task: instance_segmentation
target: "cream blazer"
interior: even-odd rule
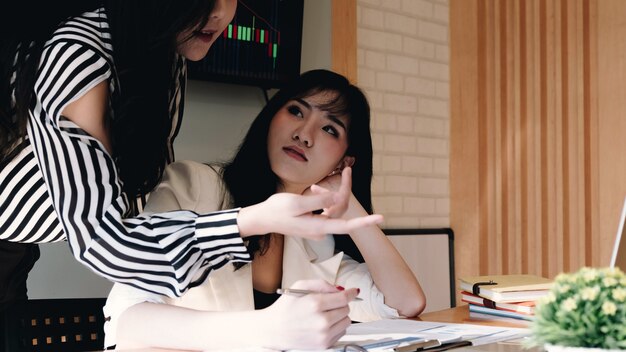
[[[334,240],[331,234],[320,241],[308,240],[292,236],[284,236],[282,287],[290,287],[295,281],[305,279],[323,279],[332,284],[348,288],[359,287],[362,300],[350,303],[350,318],[354,321],[369,321],[385,318],[399,318],[397,310],[385,304],[383,295],[374,284],[365,263],[359,263],[341,252],[334,254]],[[171,298],[143,291],[127,285],[116,283],[111,290],[104,308],[105,317],[111,318],[105,325],[105,347],[116,345],[115,334],[117,323],[117,318],[124,310],[137,303],[148,302],[168,304],[201,310],[220,311],[253,310],[254,306],[251,268],[252,262],[235,271],[232,263],[211,272],[202,284],[187,291],[181,298]],[[209,166],[191,161],[182,161],[171,164],[167,167],[162,181],[151,194],[146,205],[145,213],[154,213],[179,210],[191,210],[201,214],[223,209],[230,201],[223,196],[223,184],[217,172]]]

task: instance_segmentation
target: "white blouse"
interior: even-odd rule
[[[399,318],[397,310],[385,304],[383,295],[375,285],[365,263],[359,263],[341,252],[334,253],[334,237],[328,234],[322,241],[308,240],[292,236],[284,236],[282,287],[290,287],[295,281],[305,279],[323,279],[332,284],[350,288],[360,288],[359,297],[364,300],[350,303],[350,318],[354,321],[369,321],[384,318]],[[168,304],[190,308],[214,311],[254,310],[251,263],[235,271],[232,263],[212,272],[204,283],[187,291],[181,298],[170,298],[150,293],[122,284],[115,284],[104,308],[105,317],[111,317],[105,325],[105,347],[116,345],[116,332],[118,316],[135,303],[150,302]],[[189,161],[180,161],[168,166],[162,181],[152,194],[145,208],[147,212],[159,212],[177,209],[186,209],[199,212],[209,212],[218,210],[229,203],[228,195],[224,195],[224,186],[217,171],[207,165]]]

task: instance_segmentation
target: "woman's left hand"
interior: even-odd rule
[[[337,173],[328,176],[323,179],[317,183],[316,184],[316,185],[325,189],[329,191],[338,191],[341,185],[342,178],[342,174]],[[305,192],[305,195],[309,190],[308,188]]]
[[[326,192],[336,192],[335,198],[336,202],[331,207],[323,209],[323,213],[329,217],[334,218],[341,218],[349,208],[352,197],[351,183],[352,177],[352,170],[350,167],[346,167],[342,170],[341,175],[337,174],[327,176],[326,178],[308,188],[303,194],[318,194]]]

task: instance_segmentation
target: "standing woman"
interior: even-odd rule
[[[254,206],[208,214],[180,211],[136,217],[141,207],[134,200],[146,196],[158,182],[166,165],[173,160],[172,143],[181,121],[186,79],[186,60],[200,60],[234,16],[236,0],[189,0],[181,2],[166,0],[98,0],[40,2],[20,1],[20,8],[0,12],[12,18],[2,32],[0,98],[0,240],[24,243],[40,243],[68,240],[74,257],[101,276],[149,291],[169,296],[180,295],[210,271],[231,262],[248,262],[250,258],[242,237],[290,229],[307,229],[302,236],[317,237],[324,233],[380,221],[380,216],[348,221],[329,218],[341,215],[347,208],[348,193],[318,194],[312,197],[274,197]],[[19,266],[28,270],[37,255],[21,255],[31,249],[0,259],[0,267],[6,268],[28,256]],[[311,210],[329,206],[331,216],[310,216]],[[8,277],[13,281],[25,281],[23,269],[20,278]],[[349,188],[350,180],[345,177],[345,185]]]

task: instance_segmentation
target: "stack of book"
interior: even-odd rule
[[[536,301],[547,294],[552,285],[552,280],[533,275],[494,275],[490,276],[481,276],[460,278],[461,300],[469,304],[470,317],[477,318],[500,317],[531,320],[534,315]]]

